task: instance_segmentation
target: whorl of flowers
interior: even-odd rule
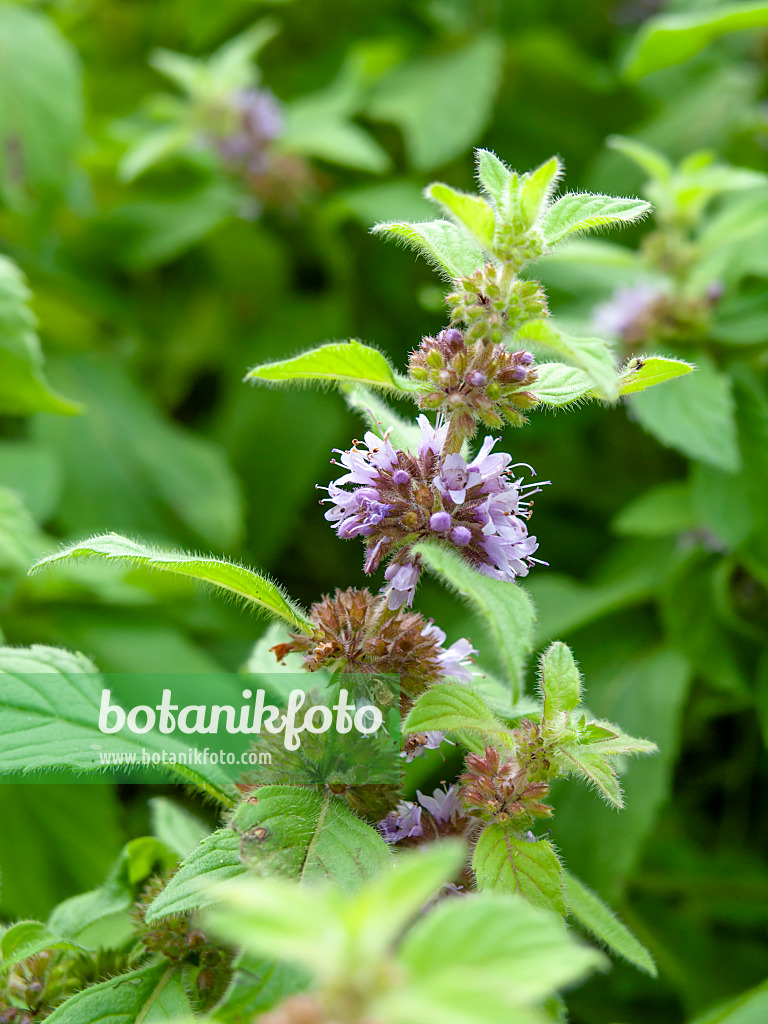
[[[506,423],[519,426],[526,422],[523,412],[538,403],[536,397],[526,390],[537,380],[537,373],[531,353],[524,350],[510,353],[503,344],[477,343],[469,347],[461,330],[451,327],[440,332],[436,337],[424,337],[419,347],[410,354],[409,375],[423,387],[429,386],[432,390],[418,395],[419,408],[439,410],[446,418],[452,419],[455,433],[462,438],[474,436],[477,420],[491,428],[501,428]]]
[[[502,265],[488,263],[470,275],[454,280],[454,290],[446,298],[453,324],[463,323],[466,327],[466,340],[468,344],[484,339],[497,343],[501,342],[504,334],[516,330],[528,321],[541,319],[549,315],[546,295],[540,283],[509,276]]]
[[[486,437],[477,455],[469,463],[461,453],[443,455],[449,425],[439,421],[435,428],[420,415],[421,439],[415,454],[394,448],[387,433],[383,439],[370,431],[348,451],[340,452],[339,463],[349,471],[328,486],[330,507],[325,514],[341,539],[363,538],[366,546],[365,573],[373,573],[385,558],[391,559],[385,572],[388,607],[393,610],[412,603],[421,568],[411,546],[420,540],[437,539],[451,546],[478,571],[493,578],[510,581],[527,574],[538,546],[536,538],[528,534],[525,520],[531,513],[522,495],[540,489],[532,484],[524,485],[511,474],[511,455],[492,451],[498,439]]]
[[[459,796],[467,808],[486,820],[507,821],[551,816],[552,810],[550,806],[542,802],[550,792],[547,782],[531,780],[528,771],[512,756],[504,757],[496,748],[486,747],[484,755],[468,754],[466,761],[466,771],[459,779],[460,787]]]
[[[417,613],[401,609],[394,615],[385,615],[386,599],[381,595],[372,595],[369,591],[351,588],[323,598],[312,606],[309,617],[314,628],[312,634],[292,634],[290,642],[278,644],[272,649],[279,661],[295,651],[303,656],[305,668],[310,671],[328,668],[351,672],[400,674],[402,693],[411,698],[417,696],[431,683],[445,677],[471,683],[472,675],[467,661],[476,651],[467,639],[461,639],[445,648],[446,633]]]

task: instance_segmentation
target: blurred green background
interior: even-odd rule
[[[336,586],[364,585],[359,546],[338,542],[323,519],[315,484],[329,482],[333,447],[346,447],[362,426],[335,392],[255,389],[241,382],[248,367],[333,339],[358,338],[381,347],[400,369],[420,338],[445,326],[437,279],[411,255],[367,234],[376,220],[430,216],[420,191],[434,177],[472,189],[472,146],[483,145],[523,171],[558,153],[566,163],[566,187],[637,195],[642,173],[604,143],[615,132],[643,140],[676,160],[702,148],[735,165],[768,171],[767,29],[716,34],[695,52],[647,75],[622,72],[623,62],[645,20],[665,12],[717,11],[722,4],[644,0],[377,0],[294,0],[61,0],[0,4],[0,245],[28,280],[45,362],[22,404],[0,416],[0,630],[8,644],[47,643],[85,652],[105,671],[201,671],[241,668],[264,626],[249,615],[181,582],[89,564],[27,580],[28,563],[60,542],[107,530],[240,559],[269,572],[305,605]],[[575,873],[610,899],[659,962],[658,982],[619,965],[568,998],[576,1024],[683,1021],[763,980],[768,972],[768,799],[765,740],[768,735],[768,526],[768,417],[765,388],[768,329],[768,188],[737,221],[725,200],[721,274],[729,292],[731,331],[697,342],[720,382],[720,405],[703,390],[691,421],[670,425],[667,405],[534,413],[526,429],[506,432],[504,447],[553,484],[537,497],[532,525],[547,563],[528,579],[539,610],[538,642],[565,638],[577,652],[593,711],[659,743],[661,754],[631,768],[625,779],[628,809],[618,817],[589,792],[556,792],[553,836]],[[136,787],[58,787],[0,785],[2,917],[43,916],[57,900],[99,882],[126,838],[146,830],[146,794]],[[158,49],[204,58],[266,16],[278,31],[257,56],[262,83],[283,107],[285,161],[274,176],[246,173],[220,157],[232,117],[203,75],[189,97],[149,64]],[[540,266],[554,313],[580,323],[627,278],[614,259],[564,259]],[[478,633],[463,607],[430,580],[417,604],[454,638]],[[17,327],[19,280],[0,290],[0,350]],[[174,135],[138,170],[158,125]],[[645,224],[610,239],[633,249],[650,229]],[[99,837],[84,847],[78,832]]]

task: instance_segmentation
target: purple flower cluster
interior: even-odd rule
[[[223,159],[229,164],[246,170],[250,175],[257,176],[265,173],[269,168],[269,144],[283,132],[283,118],[277,101],[269,90],[250,88],[234,94],[232,104],[237,126],[235,131],[217,139],[217,145]]]
[[[540,490],[536,484],[525,485],[511,474],[511,455],[492,452],[498,439],[486,437],[477,455],[469,462],[459,453],[443,456],[448,425],[440,420],[434,428],[423,414],[418,420],[422,435],[415,455],[393,447],[387,432],[383,439],[370,431],[348,451],[340,451],[340,463],[348,472],[327,487],[331,506],[324,515],[342,539],[363,537],[366,545],[365,573],[371,573],[389,556],[393,557],[385,573],[389,609],[412,603],[421,568],[418,559],[411,552],[412,545],[421,540],[438,539],[453,547],[481,573],[504,581],[527,575],[538,545],[535,537],[529,535],[525,522],[531,512],[522,495]]]

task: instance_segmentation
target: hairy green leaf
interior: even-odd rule
[[[511,174],[509,168],[491,151],[483,149],[477,149],[475,153],[477,170],[477,174],[481,187],[500,209],[504,208],[506,201]]]
[[[241,833],[245,862],[261,873],[279,874],[305,881],[329,879],[342,888],[353,889],[387,865],[391,856],[389,848],[375,830],[358,818],[340,801],[332,796],[290,785],[270,785],[259,788],[256,801],[240,804],[232,824]]]
[[[222,828],[207,836],[183,861],[178,870],[170,879],[148,907],[145,918],[149,924],[167,916],[196,910],[213,902],[212,888],[215,883],[223,882],[244,873],[247,867],[240,855],[241,836],[231,828]]]
[[[526,229],[530,228],[538,219],[542,211],[556,187],[563,170],[562,166],[558,157],[554,156],[529,173],[524,175],[520,183],[519,204],[522,221]]]
[[[478,573],[454,552],[436,542],[417,544],[414,550],[428,569],[440,576],[472,605],[488,630],[504,674],[512,689],[512,700],[517,702],[522,692],[526,659],[532,649],[535,612],[532,602],[525,591],[515,583],[496,580]]]
[[[68,939],[56,937],[41,921],[19,921],[12,925],[0,938],[0,976],[10,969],[16,964],[45,950],[59,950],[80,951],[82,947]]]
[[[643,200],[603,195],[572,193],[566,193],[554,203],[544,214],[541,221],[541,227],[548,245],[555,245],[573,233],[589,231],[602,226],[629,223],[641,219],[651,211],[651,205]]]
[[[286,360],[256,366],[246,374],[245,380],[284,383],[304,381],[321,381],[355,383],[377,388],[399,389],[394,373],[387,360],[379,351],[354,340],[343,343],[327,344]]]
[[[616,915],[598,897],[573,875],[565,871],[564,876],[565,897],[569,914],[612,951],[635,965],[641,970],[654,977],[658,974],[655,964],[650,954]]]
[[[46,1019],[54,1024],[145,1024],[165,1022],[191,1013],[192,1009],[181,982],[180,968],[165,961],[120,975],[90,987],[72,996],[54,1010]]]
[[[556,353],[582,370],[593,381],[597,395],[605,400],[613,402],[618,398],[618,384],[614,358],[608,343],[602,338],[576,338],[564,334],[546,320],[536,320],[524,325],[514,335],[515,344],[523,344],[536,350],[548,350]],[[572,388],[575,382],[569,381],[567,386]]]
[[[551,843],[546,840],[531,841],[519,837],[510,829],[499,823],[493,823],[484,829],[476,845],[472,861],[472,866],[480,890],[492,890],[521,895],[534,905],[566,915],[566,908],[563,893],[563,870]]]
[[[403,242],[417,251],[449,279],[470,275],[485,263],[487,258],[482,249],[468,237],[466,233],[454,224],[443,219],[418,223],[402,223],[396,222],[377,224],[372,231]]]
[[[588,782],[610,803],[619,808],[624,806],[619,782],[615,772],[604,753],[596,749],[595,745],[582,745],[577,743],[561,744],[551,751],[551,757],[564,774],[577,774]]]
[[[509,745],[508,734],[503,725],[480,697],[469,688],[460,683],[436,683],[419,697],[403,724],[403,730],[410,734],[430,731],[465,732],[496,737]],[[480,750],[484,747],[481,741]]]
[[[525,389],[543,404],[555,408],[564,407],[579,401],[596,397],[595,382],[582,370],[564,363],[538,363],[537,364],[537,380]]]
[[[581,699],[581,678],[570,648],[562,642],[555,642],[542,654],[540,687],[543,697],[543,720],[550,725],[554,725],[559,716],[576,708]]]
[[[485,249],[492,249],[496,223],[493,212],[485,200],[477,196],[461,192],[441,183],[435,183],[427,187],[426,195],[439,205],[450,216],[455,219],[469,231]]]
[[[307,633],[312,629],[305,615],[284,593],[281,588],[256,572],[241,565],[216,558],[199,556],[182,552],[164,551],[112,533],[85,539],[37,561],[29,572],[36,572],[71,558],[93,558],[182,575],[231,593],[256,608],[283,619]]]
[[[664,382],[690,373],[695,367],[686,361],[667,357],[655,356],[645,356],[632,359],[620,372],[619,383],[619,394],[624,395],[635,393]]]

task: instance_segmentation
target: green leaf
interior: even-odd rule
[[[85,989],[60,1004],[45,1020],[54,1024],[140,1024],[165,1022],[191,1013],[192,1009],[183,989],[179,968],[165,961],[120,975]]]
[[[36,330],[36,319],[29,305],[31,295],[23,275],[15,263],[0,255],[0,413],[5,415],[24,416],[37,412],[45,412],[72,415],[81,412],[81,407],[57,394],[48,384],[43,373],[43,358]],[[9,12],[0,8],[0,32],[4,14]]]
[[[631,223],[644,217],[651,211],[651,205],[643,200],[602,195],[567,193],[549,207],[542,217],[541,228],[549,246],[555,245],[570,235],[579,232],[589,231],[602,226]]]
[[[348,342],[324,345],[289,359],[257,366],[246,374],[245,380],[275,382],[322,381],[356,383],[376,388],[399,389],[394,373],[387,360],[379,351],[354,340]]]
[[[476,844],[472,862],[479,890],[492,890],[510,894],[520,894],[534,905],[565,915],[567,911],[563,895],[563,870],[551,843],[546,840],[529,841],[518,836],[510,829],[498,823],[493,823],[484,829]]]
[[[510,746],[509,733],[481,698],[465,685],[447,682],[435,684],[419,697],[403,724],[403,730],[410,734],[431,731],[480,733],[479,751],[483,749],[482,736],[493,736]]]
[[[39,560],[29,572],[33,573],[71,558],[94,558],[186,576],[233,594],[255,608],[281,618],[309,634],[312,628],[303,612],[287,598],[281,588],[256,572],[241,565],[212,557],[202,557],[181,552],[163,551],[112,533],[86,539]]]
[[[94,665],[84,657],[55,648],[36,645],[29,648],[0,647],[0,676],[3,682],[0,692],[0,776],[65,766],[77,772],[104,771],[100,756],[105,738],[98,725],[103,682]],[[145,733],[141,738],[125,730],[110,737],[109,750],[140,758],[144,749],[184,751],[191,761],[190,748],[171,737]],[[206,764],[199,770],[184,764],[168,765],[168,772],[198,786],[225,803],[230,803],[228,778],[216,765]]]
[[[4,933],[0,942],[0,976],[10,969],[16,964],[29,957],[49,949],[75,951],[82,951],[82,947],[68,939],[64,939],[53,935],[43,923],[38,921],[21,921],[15,923]]]
[[[461,192],[441,183],[434,183],[427,187],[425,194],[440,206],[450,216],[466,228],[485,249],[490,250],[493,244],[496,224],[493,212],[485,200],[477,196]]]
[[[585,372],[595,385],[595,390],[599,397],[611,402],[617,399],[619,392],[614,358],[608,343],[602,338],[577,338],[566,335],[544,320],[536,320],[524,325],[514,335],[514,344],[522,344],[535,350],[548,350],[554,352]],[[578,380],[568,382],[568,387],[580,384]]]
[[[650,73],[669,66],[683,64],[705,47],[711,41],[724,33],[768,26],[768,4],[761,2],[721,4],[709,10],[659,15],[644,22],[633,40],[624,60],[623,71],[625,77],[634,81]]]
[[[768,980],[760,985],[719,1006],[715,1009],[696,1017],[692,1024],[764,1024],[768,1010]]]
[[[435,542],[416,544],[414,551],[428,569],[440,576],[471,604],[488,630],[505,677],[512,689],[512,702],[517,701],[522,693],[526,658],[532,650],[535,610],[526,592],[515,583],[495,580],[478,573],[451,550]]]
[[[0,190],[11,203],[23,201],[23,192],[52,189],[63,193],[72,185],[72,162],[75,150],[82,138],[84,117],[82,71],[77,52],[59,31],[54,21],[38,10],[6,4],[0,7]]]
[[[553,362],[554,363],[537,363],[537,380],[525,389],[546,406],[558,408],[567,406],[575,402],[596,397],[594,381],[582,370],[566,364]]]
[[[570,648],[562,642],[555,642],[542,654],[540,688],[543,698],[543,721],[554,727],[561,715],[571,711],[577,707],[581,698],[581,678]]]
[[[421,439],[421,431],[415,420],[407,420],[397,413],[379,396],[360,385],[343,387],[347,405],[354,411],[363,417],[370,429],[381,436],[388,431],[394,448],[415,452]]]
[[[604,753],[597,749],[595,745],[567,744],[562,743],[551,750],[551,757],[564,774],[578,774],[594,787],[610,803],[620,809],[624,806],[619,782],[615,772]]]
[[[656,385],[686,375],[696,368],[693,365],[682,360],[659,356],[635,357],[622,369],[619,379],[619,394],[624,395],[639,392]]]
[[[479,1020],[517,1024],[520,1006],[536,1005],[557,990],[572,983],[592,969],[603,966],[604,960],[597,951],[576,943],[555,915],[545,912],[516,897],[497,892],[444,901],[420,920],[405,937],[399,958],[410,973],[408,984],[400,987],[404,1000],[420,996],[443,1006],[443,1015],[433,1014],[428,1018],[431,1024],[442,1020],[470,1024]],[[393,1017],[382,1013],[382,1020],[426,1020],[421,1014],[403,1014]]]
[[[475,154],[477,169],[477,174],[481,187],[501,210],[505,207],[511,175],[509,168],[492,152],[484,149],[476,149]]]
[[[370,134],[360,126],[318,103],[316,97],[310,96],[301,98],[286,106],[285,133],[280,138],[281,150],[376,174],[384,173],[391,167],[391,161],[387,153]]]
[[[664,445],[677,449],[689,457],[709,463],[728,472],[737,470],[741,462],[738,447],[734,403],[729,376],[717,369],[707,357],[700,355],[696,358],[697,372],[670,383],[666,387],[649,390],[631,398],[631,410],[644,428]]]
[[[450,279],[471,275],[475,270],[483,266],[487,259],[484,251],[453,223],[442,219],[418,223],[391,222],[376,225],[372,231],[400,241],[419,252],[428,262]]]
[[[533,171],[524,175],[520,183],[519,204],[522,221],[526,229],[531,227],[538,219],[549,199],[556,187],[563,170],[560,160],[555,155]]]
[[[213,886],[245,873],[246,867],[240,855],[241,836],[231,828],[222,828],[208,836],[184,859],[179,868],[148,907],[146,915],[148,925],[168,915],[185,913],[209,905],[213,900]]]
[[[434,57],[426,57],[422,54],[412,61],[396,68],[377,85],[366,112],[374,120],[396,124],[402,129],[409,161],[417,170],[427,170],[442,165],[464,153],[480,135],[490,116],[502,68],[503,48],[501,41],[490,36],[478,36],[462,48]]]
[[[597,896],[575,877],[566,871],[564,877],[565,897],[568,909],[568,913],[572,916],[611,951],[627,960],[646,973],[656,978],[658,972],[650,954],[621,921]]]
[[[631,160],[647,174],[649,178],[659,182],[668,182],[673,174],[673,166],[670,160],[660,151],[639,140],[618,135],[612,135],[605,141],[608,147],[621,153]]]
[[[280,874],[303,881],[329,879],[342,889],[354,889],[388,864],[391,857],[390,849],[375,830],[358,818],[339,799],[315,791],[288,785],[270,785],[259,788],[256,803],[241,803],[233,820],[233,826],[241,833],[245,860],[248,865],[263,874]]]
[[[309,980],[305,973],[290,964],[276,962],[273,957],[259,956],[239,951],[232,965],[232,978],[216,1010],[216,1021],[222,1024],[240,1024],[244,1021],[253,1020],[282,1003],[287,998],[308,988]]]
[[[199,432],[192,432],[175,422],[132,380],[120,362],[95,353],[73,354],[55,360],[55,379],[85,403],[85,414],[63,420],[37,416],[30,425],[36,440],[53,455],[67,484],[57,506],[56,524],[62,533],[71,536],[103,532],[106,523],[116,532],[157,537],[191,537],[185,543],[199,543],[223,549],[237,546],[243,532],[243,510],[238,481],[221,446]]]
[[[153,835],[166,846],[173,850],[181,857],[185,857],[194,852],[198,846],[210,833],[210,829],[198,818],[170,799],[162,796],[149,799],[149,806]]]
[[[622,509],[613,521],[612,526],[613,532],[623,536],[660,537],[675,535],[695,527],[696,523],[690,485],[682,480],[657,485],[635,499]]]

